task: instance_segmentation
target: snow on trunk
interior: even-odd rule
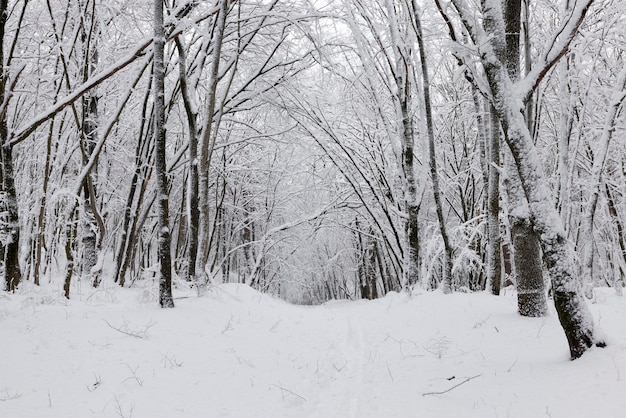
[[[582,280],[576,274],[572,247],[566,238],[562,221],[554,204],[551,188],[542,166],[537,150],[533,142],[523,114],[524,100],[564,53],[581,23],[591,2],[587,1],[579,5],[557,33],[555,39],[539,62],[539,66],[518,83],[512,83],[502,58],[506,56],[505,28],[500,0],[484,0],[482,4],[484,29],[476,25],[475,16],[467,3],[462,0],[452,0],[459,13],[475,44],[479,45],[481,60],[492,95],[492,101],[505,133],[505,138],[515,160],[520,179],[529,204],[530,216],[535,232],[539,234],[545,265],[552,282],[555,305],[559,320],[567,338],[572,359],[578,358],[594,344],[594,328],[593,319],[582,293]]]
[[[155,155],[155,161],[157,181],[157,200],[159,229],[158,238],[158,252],[160,263],[159,300],[162,308],[173,308],[174,304],[172,295],[171,276],[171,235],[169,225],[169,206],[166,155],[166,148],[164,87],[165,72],[164,63],[164,49],[165,37],[163,23],[163,3],[159,0],[154,0],[154,7],[154,99],[154,110]]]

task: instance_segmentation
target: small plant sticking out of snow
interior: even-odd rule
[[[0,394],[0,402],[3,402],[17,399],[21,397],[21,393],[13,392],[9,391],[9,389],[5,389],[4,391],[5,392]]]
[[[91,392],[92,392],[99,388],[102,382],[100,376],[94,373],[94,377],[95,381],[92,383],[86,385],[88,391]]]
[[[113,325],[106,320],[103,321],[111,328],[121,333],[135,338],[142,339],[146,338],[150,329],[156,324],[151,321],[144,325],[137,328],[131,327],[128,321],[124,320],[122,324],[118,326]]]
[[[430,353],[440,359],[447,353],[452,342],[448,340],[445,336],[437,338],[433,338],[425,345],[423,347],[425,351]]]

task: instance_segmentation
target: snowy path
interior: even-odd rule
[[[317,307],[292,306],[240,286],[225,285],[201,298],[192,295],[178,300],[175,310],[161,310],[152,305],[150,292],[111,288],[67,303],[54,292],[32,289],[17,295],[0,294],[0,417],[147,417],[311,417],[411,417],[550,418],[623,417],[626,406],[626,301],[605,291],[591,307],[609,338],[608,349],[595,349],[576,362],[567,360],[567,346],[554,314],[544,319],[522,319],[515,314],[515,299],[508,297],[495,298],[484,294],[444,296],[435,292],[411,296],[393,294],[377,301],[333,302]]]

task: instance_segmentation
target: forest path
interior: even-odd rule
[[[545,318],[522,318],[517,315],[514,297],[495,298],[486,294],[391,294],[374,301],[332,301],[320,306],[294,306],[240,285],[224,285],[202,297],[190,295],[176,299],[176,309],[161,310],[144,290],[108,288],[69,302],[44,288],[0,297],[0,353],[10,354],[11,361],[0,362],[0,417],[32,418],[83,417],[140,417],[350,418],[407,417],[519,418],[549,416],[553,418],[622,417],[626,404],[623,392],[626,369],[626,299],[602,292],[590,306],[608,337],[607,349],[594,349],[575,362],[569,361],[566,341],[554,313]]]

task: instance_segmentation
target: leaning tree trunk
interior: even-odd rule
[[[163,22],[163,5],[162,0],[154,0],[154,105],[155,163],[155,170],[157,178],[157,197],[158,219],[158,252],[160,263],[159,301],[162,308],[174,308],[171,283],[171,234],[169,224],[169,206],[166,153],[164,86],[165,71],[164,66],[164,50],[165,36]]]
[[[582,293],[582,279],[575,274],[573,250],[568,241],[558,212],[554,204],[549,181],[543,170],[540,159],[521,110],[523,99],[531,93],[549,69],[553,67],[568,46],[582,22],[592,0],[587,0],[576,7],[571,17],[558,32],[558,36],[552,44],[553,51],[547,56],[538,71],[527,75],[522,84],[512,82],[505,65],[505,28],[500,0],[483,0],[483,32],[472,25],[476,22],[470,6],[463,0],[452,0],[471,35],[475,44],[486,52],[480,56],[491,92],[493,104],[504,129],[506,141],[513,155],[524,191],[528,200],[532,224],[539,237],[547,270],[552,280],[555,305],[558,316],[568,342],[572,358],[579,358],[594,342],[594,328],[593,319]]]

